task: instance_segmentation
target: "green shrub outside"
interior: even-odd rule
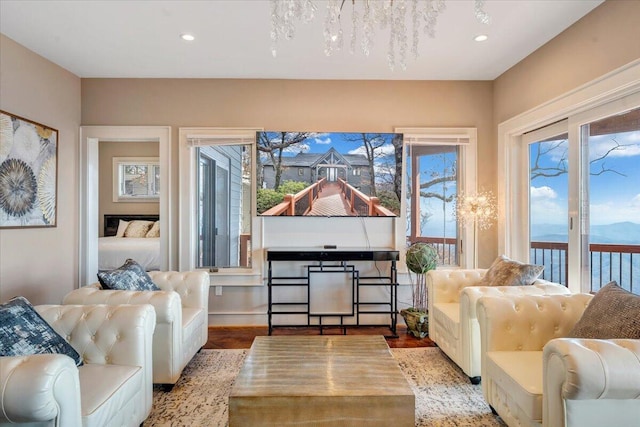
[[[377,193],[381,205],[386,208],[390,210],[399,216],[400,214],[400,202],[394,192],[385,190],[379,191]]]
[[[295,194],[304,189],[309,185],[307,183],[288,180],[282,183],[278,189],[279,190],[269,189],[258,189],[257,194],[257,212],[260,214],[282,202],[285,194]]]

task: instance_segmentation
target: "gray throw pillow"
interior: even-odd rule
[[[544,266],[526,264],[516,261],[510,259],[503,254],[494,261],[480,282],[480,286],[516,286],[531,285],[540,275],[544,271]]]
[[[120,290],[149,291],[156,291],[160,289],[152,280],[143,268],[136,262],[132,259],[127,259],[121,267],[110,271],[102,271],[98,273],[98,279],[103,289]]]
[[[64,354],[72,358],[78,367],[83,364],[82,358],[74,348],[45,321],[25,297],[16,297],[0,305],[0,356],[23,356],[37,354]]]
[[[623,338],[640,339],[640,296],[624,290],[613,281],[603,287],[597,292],[568,336],[572,338],[615,339]]]

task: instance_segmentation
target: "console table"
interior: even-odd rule
[[[388,326],[393,337],[397,337],[397,272],[396,263],[399,258],[399,251],[388,248],[269,248],[266,253],[268,264],[268,330],[270,336],[275,327],[319,327],[321,335],[325,327],[341,327],[345,335],[347,327],[370,326]],[[335,301],[349,307],[349,309],[337,312],[314,308],[311,286],[311,277],[317,273],[326,274],[339,274],[348,277],[350,281],[350,296],[341,295],[343,301]],[[275,262],[297,262],[310,263],[304,266],[307,273],[303,276],[286,276],[273,274]],[[358,261],[389,262],[388,271],[384,273],[375,265],[379,274],[375,276],[362,276],[352,263]],[[384,301],[367,299],[360,292],[365,287],[383,287],[388,290],[389,299]],[[361,321],[361,316],[369,314],[389,315],[389,322],[385,324],[372,324]],[[273,316],[284,315],[295,316],[305,319],[301,324],[274,324]],[[289,288],[298,297],[285,300],[274,297],[274,288]],[[334,323],[328,324],[322,322],[330,318],[334,319]],[[349,318],[353,319],[350,324],[344,321]],[[335,294],[326,296],[335,299]],[[312,323],[313,318],[316,323]]]

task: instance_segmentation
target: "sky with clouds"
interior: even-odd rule
[[[589,154],[590,168],[589,187],[590,221],[592,225],[601,225],[627,221],[640,223],[640,131],[594,136],[589,139]],[[568,197],[568,173],[551,178],[541,177],[532,180],[530,191],[532,210],[531,214],[532,228],[537,224],[567,224]],[[565,142],[539,158],[540,167],[555,167],[565,158],[568,144]],[[544,142],[542,147],[548,147],[554,142]],[[532,164],[536,151],[532,145]]]
[[[364,148],[360,139],[361,133],[344,133],[332,132],[330,133],[315,133],[302,143],[292,146],[285,150],[285,155],[293,156],[300,152],[307,153],[324,153],[332,147],[342,154],[364,154]],[[375,151],[380,156],[389,155],[393,155],[394,149],[391,143],[393,134],[375,134],[371,133],[366,135],[383,135],[386,141],[385,145]],[[266,132],[269,134],[274,134],[279,135],[281,132]]]

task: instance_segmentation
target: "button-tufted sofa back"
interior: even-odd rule
[[[477,305],[477,314],[481,329],[482,351],[541,351],[544,345],[553,338],[565,337],[580,318],[593,296],[589,294],[570,294],[568,295],[540,295],[514,296],[509,298],[484,296],[479,299]]]
[[[433,303],[455,303],[459,302],[460,291],[464,288],[470,286],[477,286],[487,270],[485,269],[464,269],[462,270],[432,270],[428,272],[426,277],[429,297],[433,298]]]
[[[204,298],[208,299],[209,279],[209,274],[205,271],[189,271],[185,272],[169,271],[152,271],[148,273],[152,280],[164,291],[174,291],[178,293],[182,302],[183,307],[199,308],[208,306],[208,301]],[[193,292],[194,287],[202,290],[200,292]]]

